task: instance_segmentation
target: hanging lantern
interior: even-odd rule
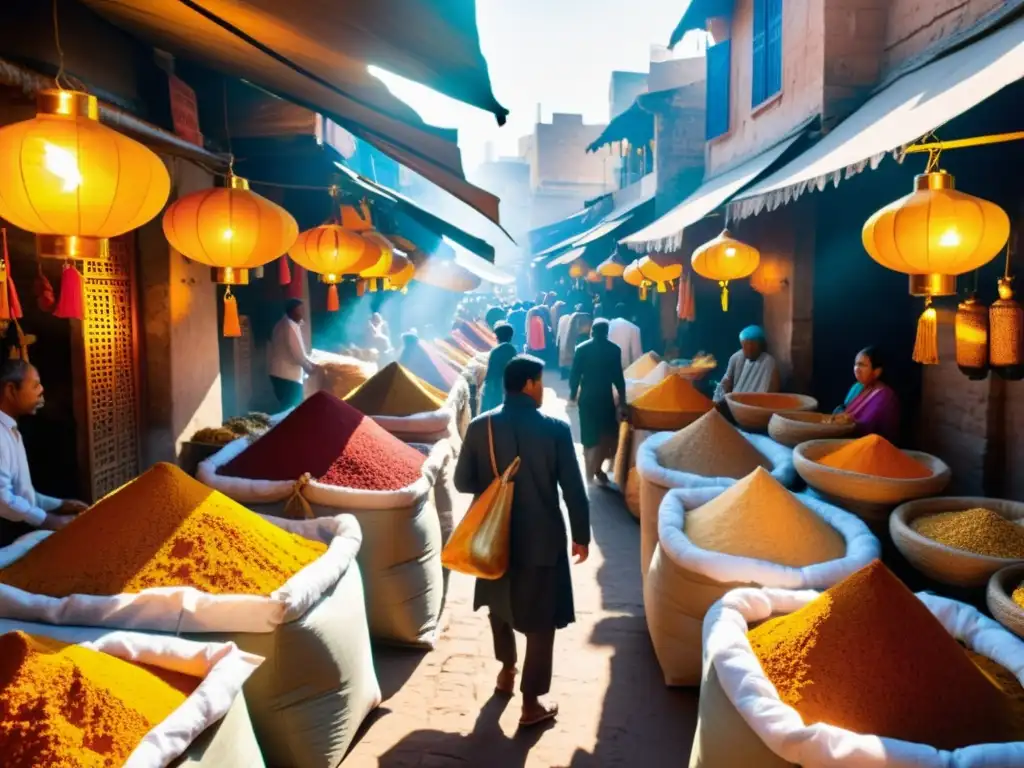
[[[383,281],[385,290],[402,290],[415,272],[415,267],[410,259],[402,251],[394,250],[388,276]]]
[[[1024,378],[1024,309],[1014,298],[1014,292],[1012,288],[1012,277],[1000,278],[998,285],[999,299],[989,307],[989,364],[1002,378],[1015,381]]]
[[[691,264],[695,273],[705,278],[717,281],[722,289],[721,302],[723,312],[728,310],[728,282],[749,277],[757,268],[760,262],[760,253],[756,248],[734,238],[726,229],[713,239],[694,250],[691,259]]]
[[[661,265],[649,256],[645,256],[637,261],[637,268],[645,280],[656,286],[658,293],[665,293],[675,280],[679,279],[682,274],[682,265],[678,264]]]
[[[199,191],[179,199],[169,206],[163,217],[163,231],[170,245],[187,258],[212,267],[214,281],[228,286],[249,284],[251,270],[261,267],[285,253],[297,240],[298,228],[294,218],[284,209],[249,189],[248,180],[231,174],[226,187]],[[225,295],[225,317],[234,298],[228,290]]]
[[[109,258],[109,239],[132,230],[152,220],[166,204],[170,191],[170,175],[160,158],[147,147],[100,123],[97,98],[78,91],[48,90],[38,94],[37,117],[0,128],[0,217],[20,228],[36,234],[39,256],[81,260]]]
[[[996,256],[1009,237],[1010,226],[1008,216],[1000,207],[988,201],[955,190],[954,178],[944,170],[934,170],[915,176],[913,192],[879,210],[868,219],[862,230],[862,242],[870,257],[886,268],[909,274],[911,295],[926,297],[925,310],[919,321],[914,360],[924,364],[938,363],[935,311],[931,304],[932,297],[955,294],[955,276],[980,268]]]
[[[395,252],[394,247],[388,239],[375,230],[368,230],[362,233],[363,238],[376,248],[377,258],[371,266],[359,272],[359,276],[368,280],[369,290],[374,293],[377,289],[377,279],[383,280],[389,276],[391,265]]]
[[[625,271],[626,265],[618,259],[618,250],[617,250],[597,267],[597,271],[599,275],[605,278],[606,288],[611,291],[613,285],[614,278],[621,277]]]
[[[989,362],[989,314],[987,308],[977,300],[973,293],[963,302],[959,303],[955,318],[956,361],[960,370],[971,380],[980,380],[987,377]]]
[[[361,234],[369,231],[373,229],[371,212],[368,204],[364,199],[357,206],[351,205],[343,205],[340,209],[340,225],[349,231]]]
[[[589,270],[585,276],[585,280],[589,283],[595,284],[601,282],[603,278],[596,270]]]
[[[570,264],[568,274],[571,279],[576,280],[583,278],[586,273],[587,265],[581,259],[577,259]]]
[[[368,243],[362,236],[335,223],[328,223],[300,233],[288,252],[289,256],[299,265],[316,274],[333,274],[337,275],[356,274],[374,265],[379,258],[379,249],[368,247]]]

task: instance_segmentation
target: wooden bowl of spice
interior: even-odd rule
[[[856,431],[856,424],[850,421],[837,421],[835,416],[814,412],[803,412],[789,411],[772,414],[768,427],[768,434],[777,442],[788,447],[794,448],[801,443],[819,439],[842,439],[850,436]]]
[[[818,401],[813,397],[792,393],[728,393],[726,397],[726,401],[735,420],[744,429],[765,432],[773,415],[782,412],[796,412],[815,411],[818,407]]]
[[[794,467],[806,484],[827,498],[867,519],[885,519],[892,508],[906,501],[939,495],[950,482],[950,469],[942,460],[927,453],[900,450],[877,434],[857,439],[830,439],[809,441],[796,446],[793,455]]]
[[[921,499],[903,504],[895,509],[889,519],[890,534],[896,547],[913,567],[933,580],[955,587],[975,588],[984,586],[994,573],[1012,564],[1024,562],[1024,504],[1005,500],[977,497],[944,497]]]
[[[989,610],[994,618],[1003,626],[1018,636],[1024,639],[1024,563],[1005,567],[992,575],[988,584],[986,597]]]

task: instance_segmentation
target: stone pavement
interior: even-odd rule
[[[557,633],[552,697],[561,704],[559,719],[548,726],[517,733],[520,696],[509,701],[492,696],[498,665],[494,660],[486,612],[472,612],[473,579],[453,573],[438,644],[431,653],[379,648],[375,658],[385,699],[344,762],[345,768],[476,768],[582,768],[679,766],[687,763],[696,720],[697,693],[665,688],[645,625],[639,567],[639,527],[615,492],[591,488],[593,539],[587,563],[573,567],[577,623]],[[564,386],[560,382],[546,396],[545,411],[565,417]]]

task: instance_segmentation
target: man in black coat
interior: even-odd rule
[[[504,664],[496,683],[497,692],[510,695],[514,692],[517,660],[514,630],[525,634],[528,642],[520,690],[523,695],[521,726],[534,725],[557,716],[558,706],[545,699],[551,684],[555,631],[575,621],[575,615],[565,525],[558,500],[560,487],[568,512],[573,555],[579,564],[587,559],[590,539],[589,503],[568,423],[542,414],[539,409],[543,399],[543,362],[528,356],[517,356],[504,368],[505,402],[500,409],[476,418],[469,426],[455,471],[454,483],[458,491],[479,496],[494,479],[488,427],[492,430],[495,462],[502,473],[517,455],[521,461],[516,477],[511,511],[510,562],[507,573],[498,580],[477,580],[474,608],[489,607],[496,659]]]
[[[613,458],[617,444],[619,421],[612,388],[618,391],[619,402],[623,407],[626,403],[625,386],[620,347],[608,340],[609,323],[601,318],[593,323],[590,339],[576,347],[570,377],[570,402],[578,400],[581,440],[584,450],[587,481],[594,480],[605,486],[609,480],[603,469],[604,462]]]
[[[495,409],[502,405],[504,397],[504,371],[507,365],[517,354],[516,349],[513,344],[514,332],[512,327],[504,322],[500,322],[494,327],[494,332],[499,344],[488,354],[488,363],[482,389],[480,412],[484,413]]]

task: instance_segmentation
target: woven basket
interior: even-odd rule
[[[889,519],[890,534],[897,549],[917,570],[934,580],[951,586],[972,588],[984,586],[995,572],[1010,565],[1024,562],[1024,558],[1010,559],[980,555],[953,548],[930,539],[912,529],[911,523],[923,515],[982,507],[989,509],[1012,521],[1024,521],[1024,504],[996,499],[977,497],[942,497],[912,501],[895,508]]]
[[[818,407],[818,402],[815,398],[805,395],[786,393],[771,394],[751,393],[728,393],[726,397],[726,401],[735,420],[744,429],[756,431],[763,431],[767,430],[769,422],[775,413],[797,411],[815,411]],[[760,404],[770,398],[779,398],[781,397],[792,398],[793,403],[784,407],[771,407]]]
[[[790,411],[772,414],[768,426],[768,433],[775,441],[785,446],[794,448],[801,443],[819,439],[839,439],[851,436],[856,430],[856,423],[830,423],[825,421],[831,417],[822,413]]]
[[[648,410],[632,407],[630,411],[630,421],[635,429],[654,431],[676,431],[684,428],[692,423],[705,414],[707,411],[664,411]]]
[[[940,494],[950,482],[950,468],[941,459],[922,452],[910,451],[904,452],[931,469],[932,476],[920,479],[891,479],[856,473],[831,467],[817,463],[822,458],[853,441],[845,440],[814,440],[800,444],[794,449],[793,458],[795,468],[803,480],[825,498],[869,520],[883,516],[894,507],[904,502]]]
[[[999,623],[1019,637],[1024,638],[1024,610],[1012,600],[1012,593],[1024,579],[1024,563],[1004,568],[992,575],[987,588],[987,605],[992,615]]]

